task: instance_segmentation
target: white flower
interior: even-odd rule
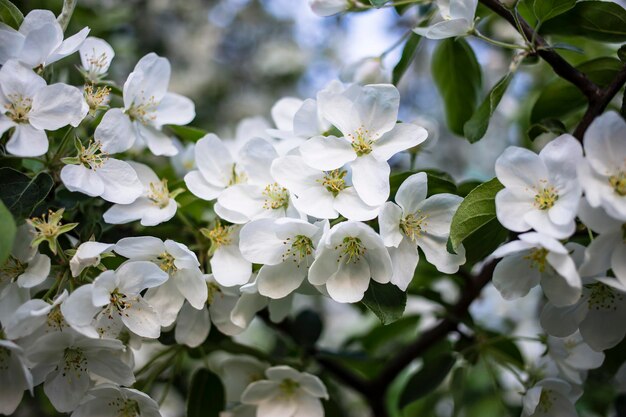
[[[347,170],[339,169],[328,171],[319,170],[306,165],[302,157],[294,155],[288,155],[275,159],[271,167],[271,173],[278,183],[292,193],[292,200],[296,209],[305,214],[322,219],[334,219],[341,215],[350,220],[362,221],[371,220],[379,214],[379,207],[372,207],[364,203],[350,183]]]
[[[609,215],[619,220],[626,221],[626,122],[618,113],[611,111],[595,119],[585,134],[584,139],[585,159],[578,167],[578,177],[588,201],[592,207],[603,207]]]
[[[139,219],[142,226],[154,226],[171,219],[176,214],[177,208],[177,204],[175,198],[181,190],[175,190],[171,193],[168,187],[166,179],[159,179],[152,169],[146,165],[134,162],[128,162],[136,173],[143,187],[142,194],[135,200],[128,204],[115,204],[106,211],[103,216],[106,223],[113,224],[125,224]]]
[[[227,358],[220,363],[218,367],[217,372],[224,386],[226,394],[226,400],[229,402],[239,402],[243,393],[250,383],[264,379],[264,372],[270,366],[266,363],[262,362],[255,358],[247,356],[236,356]]]
[[[244,258],[253,263],[262,264],[256,279],[258,291],[261,295],[276,299],[283,298],[298,289],[307,276],[309,268],[314,258],[314,253],[323,234],[328,228],[328,222],[313,224],[300,220],[284,218],[275,220],[271,219],[263,219],[254,221],[247,224],[241,229],[239,247]]]
[[[583,199],[580,204],[579,211],[579,216],[583,223],[590,229],[600,234],[594,238],[586,249],[584,261],[580,268],[581,275],[586,276],[593,276],[605,273],[608,269],[612,269],[616,277],[626,286],[626,243],[624,240],[624,229],[625,221],[616,220],[607,214],[605,210],[601,207],[594,208],[588,203],[587,199]]]
[[[196,255],[184,245],[171,240],[162,241],[158,238],[146,236],[123,238],[115,245],[115,252],[133,261],[150,261],[156,264],[169,275],[169,279],[158,287],[149,289],[145,295],[145,299],[159,314],[162,326],[168,326],[173,323],[185,300],[189,302],[195,309],[202,309],[207,301],[207,287]]]
[[[351,64],[343,69],[341,73],[341,78],[346,82],[351,82],[364,85],[368,84],[391,83],[391,73],[383,67],[383,63],[381,57],[367,57]]]
[[[304,372],[299,372],[288,366],[276,366],[266,369],[265,374],[268,379],[254,382],[248,386],[241,396],[241,403],[257,405],[257,416],[288,417],[324,417],[324,412],[320,398],[328,399],[327,389],[318,377]]]
[[[579,330],[584,341],[595,351],[602,351],[616,346],[626,335],[626,295],[626,288],[619,283],[614,277],[599,277],[591,279],[586,279],[583,286],[583,294],[579,301],[572,306],[558,307],[550,303],[546,304],[541,314],[540,321],[543,328],[548,334],[558,337],[566,337]]]
[[[493,275],[493,284],[505,299],[510,300],[526,296],[531,289],[540,283],[547,298],[554,304],[560,306],[572,305],[580,299],[582,288],[582,283],[575,264],[567,248],[554,238],[539,233],[531,232],[519,235],[519,239],[505,244],[495,250],[492,256],[496,258],[503,258],[496,266]]]
[[[527,391],[522,400],[523,406],[522,417],[552,417],[557,416],[570,417],[574,417],[578,415],[573,403],[577,400],[576,394],[571,385],[564,381],[554,378],[549,378],[540,381],[531,389]]]
[[[351,221],[346,221],[333,226],[323,238],[316,252],[316,258],[309,271],[309,281],[314,285],[324,285],[330,297],[339,302],[356,302],[361,300],[369,286],[370,278],[379,283],[389,283],[393,272],[390,256],[380,236],[370,227],[363,223]]]
[[[14,60],[10,60],[4,64],[0,70],[0,135],[11,128],[15,128],[6,145],[6,150],[13,155],[25,157],[31,157],[43,155],[48,151],[48,140],[45,130],[56,130],[68,125],[78,126],[87,113],[88,107],[80,90],[75,87],[60,83],[49,85],[31,69],[23,64]]]
[[[389,182],[390,167],[387,161],[397,153],[420,144],[427,138],[427,131],[419,126],[407,123],[396,124],[400,97],[396,86],[385,84],[363,86],[354,85],[341,93],[326,93],[318,95],[322,116],[340,130],[344,137],[340,138],[333,136],[316,136],[301,145],[300,152],[306,163],[312,167],[326,171],[338,169],[349,162],[352,169],[352,182],[361,199],[370,206],[377,206],[383,204],[389,196],[390,189]]]
[[[448,252],[446,247],[450,232],[450,227],[453,216],[461,202],[463,198],[450,194],[437,194],[427,198],[427,175],[423,173],[417,173],[407,178],[400,186],[395,198],[397,203],[387,202],[382,208],[379,216],[380,234],[385,244],[389,249],[393,267],[393,277],[390,281],[405,291],[413,277],[419,258],[418,247],[422,249],[428,261],[440,271],[449,274],[455,273],[465,261],[465,251],[462,246],[458,248],[458,254],[452,254]]]
[[[161,322],[158,314],[153,308],[140,294],[143,290],[161,285],[168,279],[168,274],[162,270],[154,263],[145,261],[136,261],[122,264],[116,271],[105,271],[96,278],[92,284],[83,285],[73,292],[61,306],[61,310],[67,322],[78,331],[92,337],[97,337],[104,334],[116,337],[124,326],[137,335],[149,338],[156,338],[160,335]],[[93,316],[97,317],[94,325]]]
[[[103,243],[92,241],[88,241],[81,244],[74,255],[70,260],[70,269],[73,277],[77,277],[85,269],[92,266],[100,265],[101,255],[110,251],[114,246],[114,244]]]
[[[130,149],[136,142],[145,143],[153,154],[170,156],[175,155],[178,151],[171,138],[161,131],[162,126],[167,124],[184,125],[192,121],[195,116],[195,108],[192,100],[175,93],[167,92],[171,70],[169,61],[151,52],[138,61],[134,70],[128,77],[123,89],[124,109],[115,108],[108,111],[96,129],[93,137],[98,141],[104,142],[116,137],[124,140],[118,142],[118,147],[110,152],[120,152]]]
[[[10,59],[16,59],[26,64],[32,68],[41,67],[51,64],[77,51],[89,33],[90,29],[86,27],[76,34],[63,41],[63,31],[54,14],[48,10],[32,10],[24,19],[18,31],[4,24],[0,26],[0,65],[5,65]]]
[[[6,337],[13,340],[36,334],[43,333],[39,330],[50,331],[60,331],[70,327],[66,324],[60,309],[60,304],[66,300],[68,296],[67,290],[64,290],[60,295],[56,297],[52,304],[40,299],[32,299],[19,306],[7,320],[3,324]]]
[[[178,153],[170,158],[170,161],[175,171],[178,176],[183,177],[188,173],[197,168],[195,161],[195,143],[189,143],[183,144],[176,140],[174,142],[175,146],[179,149]]]
[[[118,340],[108,339],[93,339],[85,337],[70,331],[53,333],[43,336],[27,352],[28,359],[37,364],[33,369],[33,373],[45,376],[44,391],[54,407],[61,412],[69,412],[75,409],[84,398],[92,383],[91,379],[92,375],[107,379],[115,383],[128,386],[135,382],[131,368],[120,358],[125,346]]]
[[[9,256],[4,265],[0,266],[0,283],[16,282],[19,287],[26,288],[32,288],[44,282],[49,275],[51,266],[50,258],[46,255],[41,254],[31,244],[35,236],[35,230],[33,226],[28,223],[25,223],[18,228],[15,240]]]
[[[246,284],[249,280],[252,273],[252,264],[244,258],[240,251],[239,244],[241,225],[224,226],[218,221],[212,229],[201,229],[201,232],[210,240],[211,244],[209,254],[212,255],[210,260],[211,270],[217,282],[221,285],[229,287]]]
[[[582,147],[571,135],[562,135],[546,145],[538,155],[527,149],[509,146],[497,160],[495,168],[498,179],[506,187],[496,195],[496,212],[499,222],[508,229],[517,232],[525,232],[532,228],[546,235],[559,239],[566,238],[573,234],[575,229],[575,218],[581,194],[581,189],[576,176],[576,169],[582,159]]]
[[[320,16],[325,17],[333,15],[348,10],[351,6],[351,0],[309,0],[309,5],[314,13]]]
[[[553,362],[556,366],[560,375],[567,380],[579,385],[583,383],[586,376],[586,371],[590,369],[594,369],[601,366],[605,357],[604,353],[593,351],[583,340],[579,332],[577,332],[572,335],[562,338],[548,336],[547,343],[547,358],[549,358],[549,362]]]
[[[144,393],[134,389],[118,387],[112,384],[100,384],[89,391],[86,397],[76,409],[72,412],[71,417],[118,417],[122,416],[145,417],[161,417],[158,403]]]
[[[443,21],[439,22],[427,27],[418,27],[413,29],[414,32],[430,39],[442,39],[467,35],[474,29],[474,18],[476,11],[478,0],[435,0]]]
[[[9,340],[0,339],[0,387],[0,414],[11,416],[21,402],[25,390],[28,389],[33,393],[33,377],[25,362],[22,348]]]
[[[78,51],[81,59],[82,71],[86,79],[92,82],[97,82],[106,76],[111,62],[115,55],[113,48],[107,42],[102,39],[94,37],[87,37]]]

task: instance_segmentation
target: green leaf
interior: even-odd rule
[[[617,54],[618,58],[624,63],[626,63],[626,44],[624,45],[623,45],[618,49]]]
[[[524,369],[525,362],[522,354],[517,345],[510,339],[502,339],[500,334],[495,334],[491,337],[500,339],[493,342],[487,343],[485,351],[499,362],[513,365],[519,369]]]
[[[464,39],[446,39],[439,44],[434,52],[432,60],[432,76],[444,103],[447,125],[452,132],[462,136],[464,125],[473,115],[481,92],[481,70],[473,50]]]
[[[40,173],[32,178],[18,171],[11,168],[0,168],[0,198],[11,212],[17,219],[22,219],[30,217],[36,207],[45,199],[52,189],[54,182],[51,176],[46,173]]]
[[[417,48],[422,38],[422,37],[412,32],[410,36],[404,46],[400,60],[398,62],[394,68],[392,74],[392,84],[397,85],[404,74],[411,64],[416,54]]]
[[[508,87],[513,77],[513,73],[509,73],[496,83],[476,112],[472,116],[464,125],[464,134],[470,143],[474,143],[481,139],[485,134],[488,128],[490,119],[497,107]]]
[[[537,123],[545,119],[559,119],[573,111],[583,107],[587,102],[586,98],[575,86],[564,80],[559,78],[554,81],[543,88],[533,107],[531,114],[531,123]],[[623,64],[616,58],[603,57],[588,61],[576,67],[600,87],[604,87],[612,81],[617,73],[621,69]]]
[[[372,280],[363,298],[362,303],[378,317],[383,324],[389,324],[401,318],[403,314],[406,305],[407,297],[406,293],[401,290],[393,284],[381,284]]]
[[[207,369],[200,369],[194,375],[192,379],[187,400],[187,417],[219,417],[220,413],[225,410],[225,393],[223,385],[221,381],[217,375]]]
[[[463,242],[466,252],[465,256],[468,264],[472,264],[482,260],[493,252],[500,244],[506,240],[509,235],[509,231],[506,229],[498,222],[497,218],[494,218],[482,226],[469,235]]]
[[[16,234],[16,225],[12,215],[4,204],[0,201],[0,267],[7,260],[11,252]]]
[[[390,1],[391,0],[369,0],[371,4],[375,7],[379,8],[383,6],[386,3]]]
[[[20,10],[9,0],[0,0],[0,20],[9,26],[15,29],[19,29],[24,17]]]
[[[185,142],[196,142],[203,137],[208,133],[204,130],[196,127],[188,126],[166,125],[178,138]]]
[[[543,25],[541,31],[544,34],[553,34],[571,36],[581,36],[600,41],[607,42],[626,42],[626,10],[617,3],[606,1],[581,1],[576,4],[574,8],[562,14]],[[542,2],[547,0],[537,0]]]
[[[455,251],[463,242],[467,238],[475,232],[496,218],[495,199],[496,193],[505,187],[495,178],[478,186],[467,195],[459,207],[452,220],[450,238],[452,249]]]
[[[530,140],[533,141],[539,136],[546,133],[552,133],[550,134],[560,135],[567,132],[565,125],[558,119],[545,119],[538,123],[536,123],[530,126],[527,132],[527,134]]]
[[[533,5],[533,9],[536,17],[540,22],[544,22],[566,12],[574,7],[576,3],[576,0],[534,0]]]
[[[399,407],[403,408],[433,391],[442,383],[456,362],[456,360],[449,351],[431,358],[425,357],[422,368],[413,375],[408,381],[400,397],[399,403]]]

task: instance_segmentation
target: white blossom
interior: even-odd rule
[[[212,255],[210,261],[211,269],[216,281],[221,285],[228,287],[246,284],[250,279],[252,272],[252,263],[244,258],[240,250],[239,244],[241,227],[240,225],[233,225],[227,226],[217,222],[212,229],[201,229],[202,233],[210,240],[211,246],[208,253]]]
[[[106,384],[100,384],[89,391],[86,397],[76,409],[72,412],[71,417],[118,417],[123,416],[146,417],[161,417],[158,403],[144,393],[135,389],[119,387],[112,384],[104,383]]]
[[[22,399],[24,391],[28,389],[33,395],[33,378],[24,358],[24,353],[22,348],[13,342],[6,340],[0,339],[0,387],[0,414],[7,415],[12,415],[20,403]]]
[[[577,399],[576,392],[571,385],[564,381],[554,378],[547,378],[536,383],[533,388],[529,389],[525,394],[522,401],[523,405],[522,417],[551,417],[555,416],[572,417],[578,416],[574,404]]]
[[[478,0],[436,0],[436,4],[443,20],[426,27],[418,27],[413,29],[414,32],[429,39],[442,39],[463,36],[470,34],[474,27],[474,21]]]
[[[218,366],[217,371],[224,385],[227,402],[239,402],[243,393],[250,383],[264,379],[264,372],[270,365],[253,357],[245,356],[234,356],[224,359]]]
[[[48,140],[45,130],[56,130],[68,125],[75,127],[79,125],[87,113],[88,107],[80,90],[75,87],[60,83],[50,85],[46,85],[46,81],[26,65],[15,60],[8,60],[0,69],[0,135],[13,127],[13,131],[6,145],[6,150],[11,154],[24,157],[33,157],[45,154],[48,150]]]
[[[397,203],[387,202],[382,208],[379,216],[380,234],[390,253],[393,269],[393,275],[391,281],[401,289],[406,290],[412,278],[419,259],[418,246],[423,251],[427,260],[441,272],[450,274],[458,271],[460,265],[465,264],[465,251],[462,246],[457,249],[458,254],[450,254],[446,248],[450,232],[450,226],[453,216],[461,202],[463,198],[450,194],[437,194],[427,198],[427,175],[423,173],[417,173],[407,178],[399,188],[395,197]]]
[[[18,307],[3,324],[5,334],[9,339],[14,340],[33,335],[40,336],[49,331],[61,331],[69,327],[66,323],[60,310],[60,304],[67,299],[68,294],[66,289],[50,303],[43,300],[35,298],[27,301]]]
[[[94,37],[87,37],[79,49],[80,60],[81,58],[82,71],[86,79],[92,82],[97,82],[106,76],[111,62],[115,55],[113,48],[111,47],[109,43],[102,39]]]
[[[574,384],[583,384],[588,369],[595,369],[601,366],[605,357],[604,353],[595,351],[586,344],[578,331],[572,335],[563,338],[559,338],[552,336],[548,336],[547,343],[547,362],[554,364],[558,371],[559,375]]]
[[[32,288],[44,282],[49,277],[51,266],[51,260],[47,255],[41,254],[31,244],[35,236],[35,230],[33,226],[28,223],[25,223],[18,228],[15,240],[9,256],[4,265],[0,266],[0,288],[4,287],[1,284],[16,282],[19,287],[26,288]]]
[[[77,277],[86,268],[99,265],[101,260],[101,255],[104,253],[109,253],[115,245],[113,244],[104,243],[92,241],[88,241],[81,244],[77,249],[75,254],[70,260],[70,269],[73,277]]]
[[[351,5],[351,0],[309,0],[309,5],[314,13],[318,15],[323,17],[330,16],[335,14],[340,13],[349,9]]]
[[[562,135],[546,145],[538,155],[527,149],[516,147],[510,147],[497,159],[495,168],[498,179],[506,187],[496,195],[496,212],[499,222],[508,229],[517,232],[525,232],[532,228],[541,233],[559,239],[566,238],[573,234],[575,229],[575,220],[581,193],[581,188],[576,175],[576,170],[582,159],[582,147],[571,135]]]

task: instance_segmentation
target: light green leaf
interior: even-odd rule
[[[392,84],[397,85],[404,74],[411,64],[415,56],[418,47],[422,37],[412,32],[404,46],[402,54],[400,59],[394,68],[392,74]]]
[[[422,368],[411,377],[406,384],[399,401],[399,407],[403,408],[433,391],[442,383],[456,362],[456,360],[450,352],[444,352],[433,357],[425,358]]]
[[[600,41],[609,42],[626,42],[626,10],[618,4],[614,2],[604,1],[581,1],[576,4],[574,8],[552,19],[542,26],[541,32],[544,34],[555,34],[569,36],[581,36]],[[537,0],[542,2],[546,0]]]
[[[12,215],[4,204],[0,200],[0,266],[2,266],[9,256],[11,252],[16,234],[16,225]]]
[[[453,250],[456,250],[463,242],[467,238],[475,232],[496,218],[495,199],[496,193],[505,187],[495,178],[478,186],[467,195],[459,207],[452,220],[451,227],[450,240]]]
[[[444,103],[447,124],[450,130],[460,136],[464,135],[463,126],[474,114],[481,91],[482,80],[480,67],[472,49],[463,38],[457,39],[446,39],[439,44],[433,54],[431,72],[436,85]]]
[[[178,138],[185,142],[196,142],[203,137],[208,133],[204,130],[196,127],[188,126],[166,125]]]
[[[11,168],[0,168],[0,199],[17,219],[24,219],[30,217],[33,211],[47,196],[50,192],[54,183],[52,178],[49,174],[41,172],[32,178],[18,171]]]
[[[403,314],[406,305],[407,297],[406,293],[401,290],[393,284],[381,284],[371,280],[370,285],[363,298],[362,303],[376,315],[383,324],[389,324],[401,318]]]
[[[507,89],[513,77],[513,73],[509,73],[496,83],[483,102],[469,120],[464,124],[464,134],[470,143],[475,143],[483,137],[488,129],[489,121]]]
[[[533,5],[533,9],[536,17],[540,22],[544,22],[566,12],[574,7],[576,3],[576,0],[534,0]]]
[[[223,385],[221,381],[217,375],[207,369],[200,369],[194,375],[192,379],[187,400],[187,417],[219,417],[220,413],[225,410],[225,393]]]
[[[7,0],[0,0],[0,20],[9,26],[18,30],[24,18],[21,12],[11,1]]]

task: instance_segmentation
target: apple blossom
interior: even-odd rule
[[[571,385],[564,381],[554,378],[548,378],[538,382],[529,390],[525,394],[522,400],[523,406],[522,417],[537,417],[564,416],[573,417],[578,415],[573,403],[577,400],[576,392]]]
[[[87,113],[88,107],[81,92],[75,87],[60,83],[50,85],[46,85],[46,81],[26,65],[15,60],[9,60],[3,64],[0,70],[0,134],[12,128],[14,128],[6,145],[6,150],[11,154],[24,157],[33,157],[45,154],[48,150],[48,139],[45,130],[56,130],[68,125],[75,127],[79,125]]]
[[[436,0],[436,4],[443,21],[431,25],[427,27],[418,27],[413,29],[413,32],[430,39],[440,39],[451,38],[468,35],[473,31],[475,16],[478,0]]]
[[[69,328],[60,310],[60,304],[67,299],[68,294],[65,289],[61,294],[54,299],[52,304],[40,299],[32,299],[19,306],[7,320],[3,324],[5,334],[8,338],[13,340],[18,339],[35,334],[40,336],[49,331],[62,331]]]
[[[209,239],[211,243],[209,254],[212,255],[210,261],[211,269],[216,281],[222,285],[228,287],[244,284],[248,282],[252,273],[252,264],[242,256],[239,246],[241,225],[223,225],[217,221],[212,229],[201,229],[201,233]]]
[[[4,24],[0,25],[0,65],[5,65],[10,59],[16,59],[33,68],[42,68],[76,52],[80,47],[91,30],[87,26],[74,35],[63,40],[63,30],[57,19],[51,11],[35,9],[26,15],[17,31]]]
[[[13,342],[8,340],[0,339],[0,385],[2,388],[0,391],[0,414],[8,415],[12,415],[21,402],[25,390],[30,390],[32,395],[34,386],[32,374],[28,368],[24,355],[23,348]]]
[[[31,288],[40,284],[46,280],[50,274],[51,264],[50,258],[46,255],[39,253],[36,247],[32,246],[31,243],[36,235],[34,227],[27,222],[18,228],[15,243],[9,256],[3,265],[0,266],[0,283],[16,282],[18,286],[25,288]]]
[[[582,147],[572,136],[562,135],[546,145],[538,155],[527,149],[509,146],[496,162],[495,168],[498,180],[506,187],[496,195],[496,212],[499,222],[508,229],[517,232],[525,232],[532,228],[546,235],[559,239],[567,238],[574,233],[576,215],[581,193],[581,189],[576,176],[576,170],[582,159]]]
[[[79,276],[84,269],[94,266],[99,266],[101,258],[103,254],[109,254],[115,245],[111,244],[92,241],[88,241],[81,244],[77,249],[75,254],[70,260],[70,269],[73,277]]]
[[[195,116],[195,110],[193,102],[187,98],[178,94],[167,91],[170,78],[171,68],[168,60],[159,56],[154,53],[150,53],[139,60],[134,70],[128,77],[123,89],[124,109],[114,108],[106,112],[94,134],[95,139],[100,142],[111,141],[115,138],[121,139],[118,144],[111,152],[120,152],[130,149],[136,142],[145,143],[153,154],[170,156],[175,155],[178,151],[174,145],[172,139],[162,132],[162,126],[168,124],[185,125],[192,121]]]
[[[146,417],[161,417],[158,403],[144,393],[135,389],[119,387],[112,384],[104,383],[106,384],[100,384],[88,391],[86,397],[76,409],[72,412],[71,417],[116,417],[123,416]]]
[[[325,171],[338,169],[349,163],[352,170],[352,182],[361,199],[370,206],[377,206],[383,204],[389,195],[390,190],[389,181],[390,167],[387,161],[397,153],[418,145],[428,138],[426,130],[419,126],[407,123],[396,124],[399,105],[399,93],[395,86],[388,84],[377,84],[364,86],[354,85],[341,93],[324,93],[318,98],[323,117],[339,129],[344,136],[340,138],[333,136],[316,136],[301,145],[300,152],[306,163],[312,167]]]
[[[334,226],[324,236],[317,249],[315,259],[309,270],[309,282],[314,285],[324,285],[330,297],[339,302],[345,303],[356,302],[361,300],[369,286],[370,279],[380,283],[389,283],[393,273],[391,260],[388,252],[380,236],[370,227],[363,223],[351,221],[345,221]]]
[[[115,55],[113,48],[105,40],[94,37],[88,37],[82,44],[79,50],[80,57],[82,66],[81,71],[87,80],[93,82],[97,82],[106,76],[111,62]]]
[[[382,208],[379,217],[380,233],[384,243],[388,248],[392,260],[393,272],[391,282],[404,291],[408,286],[413,277],[414,271],[419,261],[418,247],[422,249],[428,261],[440,271],[446,273],[455,273],[465,261],[465,250],[461,245],[458,249],[458,254],[452,254],[447,251],[446,247],[450,232],[450,226],[453,216],[462,200],[459,196],[448,194],[437,194],[427,198],[427,175],[423,173],[417,173],[407,178],[399,188],[395,197],[397,204],[388,201]]]
[[[586,376],[586,372],[591,369],[595,369],[601,366],[605,357],[604,353],[592,350],[584,341],[579,332],[573,334],[564,338],[559,338],[548,335],[547,344],[547,358],[549,358],[549,363],[554,363],[558,371],[559,375],[574,384],[582,384]]]

